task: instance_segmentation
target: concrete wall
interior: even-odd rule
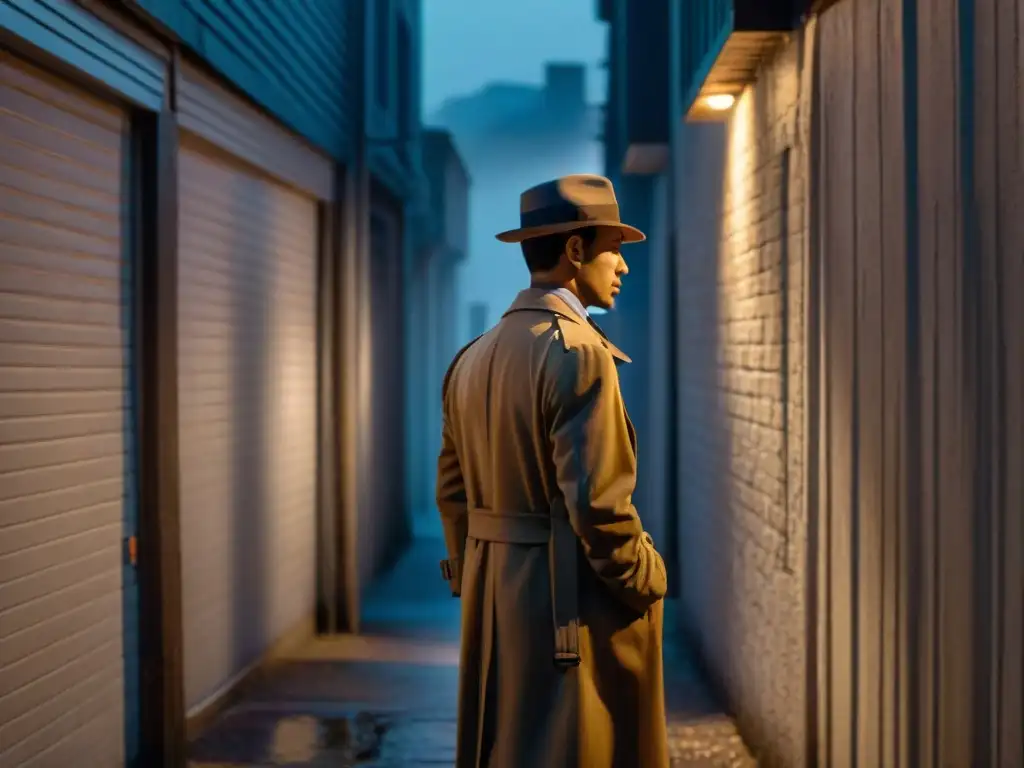
[[[806,522],[803,507],[803,262],[807,237],[805,207],[810,136],[807,94],[801,90],[802,39],[797,36],[762,67],[756,83],[739,98],[728,125],[682,125],[675,139],[678,322],[679,558],[682,620],[698,640],[709,667],[736,710],[743,731],[767,764],[802,765],[805,731],[805,578]]]

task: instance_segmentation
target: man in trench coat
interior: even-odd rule
[[[452,363],[443,386],[443,440],[438,462],[437,495],[448,553],[441,570],[463,602],[457,761],[458,768],[662,768],[668,766],[662,659],[663,601],[667,586],[665,566],[630,499],[636,482],[636,438],[621,397],[616,366],[629,361],[589,318],[585,306],[611,307],[627,271],[620,244],[644,240],[642,232],[621,222],[611,182],[601,176],[577,175],[538,185],[521,195],[521,228],[497,235],[500,241],[521,243],[532,278],[496,326],[461,350]]]

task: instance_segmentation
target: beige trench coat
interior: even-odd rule
[[[668,587],[664,565],[630,500],[636,481],[636,441],[620,392],[615,362],[629,359],[554,294],[530,288],[522,292],[496,327],[465,348],[455,360],[445,380],[443,444],[438,464],[437,499],[444,527],[454,594],[462,594],[462,632],[457,766],[500,768],[660,768],[668,765],[662,662],[663,597]],[[502,541],[500,535],[473,536],[482,522],[544,523],[560,509],[571,524],[570,550],[575,567],[579,666],[557,668],[550,571],[566,567],[564,561],[549,567],[549,546]]]

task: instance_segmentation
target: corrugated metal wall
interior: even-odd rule
[[[124,257],[125,147],[129,128],[125,113],[11,58],[6,52],[0,58],[0,766],[77,765],[84,754],[91,765],[113,768],[123,764],[125,687],[122,630],[122,537],[133,525],[132,401],[129,391],[129,341],[130,273]],[[134,589],[133,573],[125,589]]]
[[[350,24],[354,3],[331,0],[308,0],[294,5],[277,2],[240,2],[236,0],[137,0],[136,4],[168,27],[217,71],[295,131],[336,157],[347,157],[352,150],[356,123],[357,73],[361,71],[359,63],[353,60],[354,37],[361,32]]]
[[[186,704],[194,708],[243,671],[292,628],[311,616],[315,601],[316,537],[316,329],[317,202],[278,184],[194,141],[183,145],[180,164],[179,304],[182,573]]]
[[[902,40],[898,0],[884,0],[885,28],[880,27],[879,0],[840,4],[822,16],[818,48],[821,53],[819,116],[821,142],[818,186],[822,261],[821,321],[823,337],[822,435],[823,440],[821,499],[825,509],[827,552],[820,575],[827,592],[828,699],[824,711],[831,744],[823,765],[898,765],[896,753],[900,714],[894,686],[907,659],[899,653],[899,637],[905,637],[905,545],[900,545],[907,513],[905,499],[907,391],[905,178],[903,153]]]
[[[977,422],[974,429],[978,557],[974,599],[979,620],[973,652],[987,684],[974,693],[982,702],[975,712],[977,738],[983,746],[975,753],[996,765],[1024,765],[1024,440],[1024,312],[1019,295],[1024,286],[1024,5],[1018,0],[974,0],[966,4],[973,14],[973,27],[961,24],[961,45],[970,48],[970,66],[961,66],[972,122],[964,141],[970,159],[962,168],[971,180],[966,228],[968,233],[970,276],[976,302],[970,347],[978,371],[971,385],[977,393]]]
[[[165,66],[163,58],[142,47],[99,20],[72,0],[0,0],[0,27],[57,57],[72,67],[106,84],[134,102],[157,110],[163,101]]]
[[[982,3],[969,0],[845,0],[823,14],[820,25],[819,168],[821,375],[821,607],[819,644],[823,650],[820,765],[837,766],[1024,766],[1022,694],[1024,583],[1022,407],[1024,388],[1024,319],[1008,292],[1024,284],[1024,229],[1019,212],[1024,199],[1020,3],[1009,0]]]

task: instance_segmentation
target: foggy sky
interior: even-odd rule
[[[601,104],[605,97],[606,73],[598,64],[605,57],[606,25],[596,19],[596,0],[423,0],[423,114],[428,123],[439,117],[438,108],[453,98],[480,110],[496,103],[484,95],[484,87],[498,83],[516,83],[543,89],[547,62],[574,62],[586,65],[587,99],[590,104]],[[519,193],[530,185],[569,173],[602,173],[602,160],[596,124],[572,135],[545,135],[544,119],[510,118],[507,128],[520,136],[496,136],[487,130],[475,137],[472,125],[480,121],[462,111],[464,119],[437,122],[452,129],[473,181],[470,194],[470,244],[468,257],[460,266],[457,277],[457,333],[459,345],[471,339],[470,304],[478,301],[487,305],[487,324],[494,324],[519,290],[529,284],[529,275],[518,246],[498,243],[493,235],[518,224]]]
[[[423,115],[432,114],[446,98],[469,94],[492,81],[509,81],[542,85],[544,63],[549,60],[578,61],[588,65],[588,91],[591,104],[604,101],[605,73],[597,65],[604,55],[606,28],[596,17],[596,0],[423,0],[424,52]]]

